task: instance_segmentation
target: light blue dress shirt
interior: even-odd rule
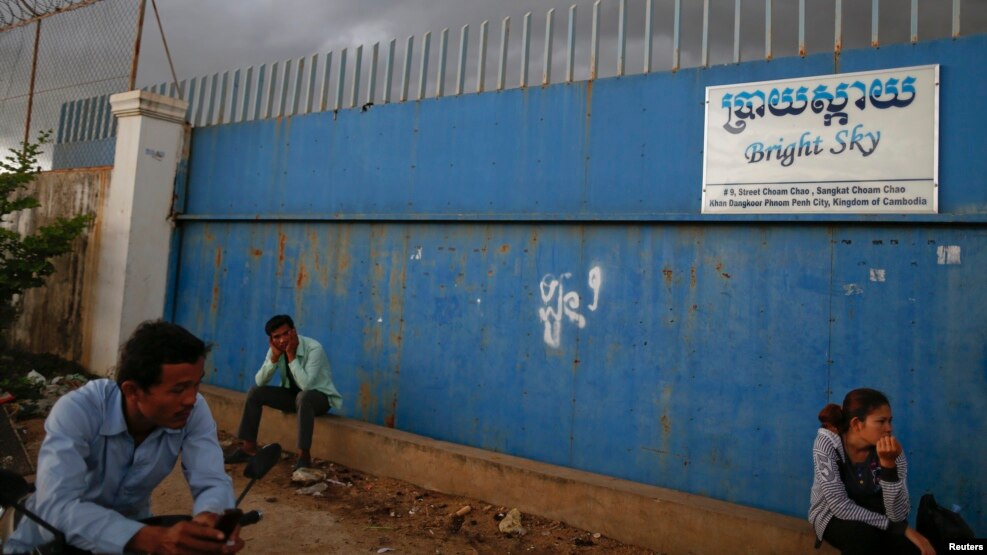
[[[184,474],[194,499],[193,515],[205,511],[220,513],[234,505],[232,482],[225,472],[222,452],[217,441],[215,422],[204,399],[199,394],[186,426],[180,429],[157,428],[135,449],[123,412],[122,393],[114,381],[100,378],[58,399],[45,423],[46,435],[39,453],[35,492],[27,502],[27,508],[64,533],[68,542],[79,548],[100,553],[121,553],[127,543],[144,525],[134,520],[150,516],[150,493],[172,470],[181,453]],[[25,552],[38,545],[51,541],[53,536],[25,517],[4,546],[4,553]]]
[[[257,386],[264,386],[273,378],[275,371],[279,373],[282,387],[290,387],[286,374],[289,369],[299,388],[304,391],[312,390],[324,393],[328,398],[330,406],[338,411],[342,405],[342,398],[332,381],[330,363],[323,347],[317,340],[299,335],[299,343],[294,361],[287,363],[287,356],[283,353],[276,364],[270,362],[272,351],[268,349],[261,367],[255,376]]]

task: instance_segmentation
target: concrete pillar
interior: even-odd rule
[[[170,217],[174,195],[176,171],[183,145],[187,101],[136,90],[114,95],[109,100],[118,122],[114,165],[100,229],[98,265],[96,274],[94,307],[86,327],[88,348],[82,363],[95,374],[111,375],[121,345],[142,320],[163,317],[168,275],[169,250],[173,223]]]

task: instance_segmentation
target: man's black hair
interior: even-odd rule
[[[203,341],[181,326],[160,320],[149,320],[140,324],[121,349],[120,358],[116,373],[117,384],[121,385],[126,381],[133,381],[146,391],[161,380],[162,364],[191,364],[206,356],[210,349]]]
[[[291,317],[285,314],[273,316],[265,325],[265,332],[269,337],[276,330],[284,325],[288,325],[290,329],[295,329],[295,326]]]

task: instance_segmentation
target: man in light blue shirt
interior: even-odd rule
[[[326,413],[330,408],[339,408],[343,400],[332,382],[329,362],[324,349],[318,341],[298,334],[290,315],[275,315],[265,325],[269,346],[261,367],[255,376],[256,386],[251,388],[248,392],[238,434],[244,445],[226,457],[226,462],[232,464],[246,461],[257,449],[257,438],[263,407],[267,406],[286,412],[297,412],[298,429],[297,444],[300,453],[294,469],[308,467],[311,463],[310,449],[315,416]],[[280,378],[280,386],[267,386],[277,372]]]
[[[59,399],[45,422],[46,436],[39,452],[35,494],[28,499],[26,507],[63,533],[73,547],[100,553],[142,552],[161,553],[198,551],[208,553],[234,553],[244,546],[235,531],[230,539],[214,528],[220,513],[234,506],[232,482],[225,473],[214,420],[203,397],[199,393],[208,346],[182,327],[161,321],[148,321],[140,325],[122,349],[116,380],[95,380]],[[147,526],[136,520],[150,516],[149,498],[152,491],[172,470],[179,456],[194,499],[193,520],[169,527]],[[53,536],[25,517],[3,547],[5,553],[25,552],[53,540]]]

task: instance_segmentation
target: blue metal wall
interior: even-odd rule
[[[981,67],[987,36],[842,54],[837,65],[826,55],[449,98],[206,128],[194,131],[171,304],[173,318],[215,344],[210,382],[245,391],[267,345],[262,323],[273,313],[292,312],[301,332],[326,345],[348,416],[442,439],[801,516],[807,508],[816,411],[856,386],[878,387],[892,396],[896,427],[911,459],[913,498],[930,488],[945,504],[959,503],[975,530],[987,530],[982,504],[987,495],[987,474],[975,471],[987,455],[981,436],[987,428],[987,297],[987,185],[987,106],[971,101],[987,82]],[[708,85],[940,63],[940,215],[700,217],[704,88]],[[578,294],[578,307],[555,318],[559,300]]]

